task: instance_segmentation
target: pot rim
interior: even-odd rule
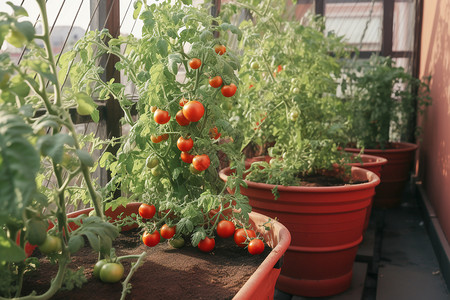
[[[264,183],[260,183],[247,180],[244,180],[248,186],[248,187],[256,189],[268,189],[272,190],[273,188],[277,187],[278,191],[287,192],[319,193],[328,192],[344,192],[367,189],[373,188],[380,183],[380,178],[373,172],[356,166],[352,166],[351,170],[352,174],[352,178],[360,174],[363,179],[364,177],[370,182],[356,184],[352,184],[339,186],[325,186],[321,187],[299,186],[290,186],[276,185]],[[219,176],[225,183],[231,171],[230,167],[229,167],[223,169],[219,171]]]
[[[395,145],[396,147],[397,148],[387,149],[381,149],[365,148],[363,151],[364,154],[371,154],[376,156],[376,153],[381,153],[386,152],[391,153],[404,152],[415,151],[418,147],[418,145],[416,144],[411,143],[407,142],[392,142],[391,144]],[[346,151],[349,152],[360,152],[363,150],[360,148],[354,148],[348,147],[343,149]]]
[[[362,160],[362,162],[361,163],[356,161],[348,164],[348,165],[360,167],[359,166],[367,167],[378,166],[387,164],[388,160],[386,158],[379,156],[366,154],[360,153],[362,154],[359,154]],[[364,161],[364,158],[370,159],[372,161]],[[354,153],[354,157],[358,156],[358,154]]]

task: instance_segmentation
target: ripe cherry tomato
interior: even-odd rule
[[[223,45],[216,44],[214,47],[215,52],[220,55],[223,55],[226,51],[226,47]]]
[[[101,281],[107,283],[114,283],[120,281],[124,273],[124,267],[119,263],[114,263],[110,262],[105,264],[101,267],[99,276]]]
[[[208,155],[204,154],[200,155],[198,155],[194,156],[192,163],[192,164],[196,170],[201,171],[203,171],[207,169],[210,165],[210,159]]]
[[[185,126],[189,125],[190,121],[187,119],[186,118],[183,113],[183,110],[179,110],[181,111],[178,111],[176,115],[176,119],[177,123],[181,126]]]
[[[216,88],[220,87],[222,85],[223,81],[221,77],[220,76],[216,76],[214,77],[209,79],[209,83],[211,87]]]
[[[191,150],[194,144],[193,140],[191,138],[185,139],[181,136],[177,141],[177,146],[180,151],[187,152]]]
[[[247,240],[247,234],[250,239],[256,237],[256,233],[253,230],[249,229],[246,230],[242,228],[239,229],[234,232],[234,240],[237,245],[242,248],[243,248],[247,245],[245,243]]]
[[[209,136],[214,139],[219,139],[222,134],[218,132],[218,131],[217,127],[214,127],[209,130]]]
[[[155,122],[159,124],[163,124],[167,123],[170,119],[170,116],[168,112],[160,109],[156,109],[156,110],[154,113],[154,118]]]
[[[142,238],[145,245],[149,247],[153,247],[157,245],[160,241],[160,234],[156,229],[153,233],[145,232],[144,233]]]
[[[283,69],[282,65],[278,65],[277,70],[278,73],[282,71]]]
[[[248,246],[248,252],[253,255],[257,255],[261,254],[264,250],[264,244],[262,240],[258,239],[254,239],[252,240],[251,240]]]
[[[194,157],[195,156],[187,152],[183,151],[180,156],[183,162],[188,163],[192,163],[192,161]]]
[[[177,226],[170,227],[166,224],[165,224],[161,227],[160,232],[161,236],[166,239],[170,239],[171,238],[175,235],[176,227]]]
[[[201,65],[202,63],[200,59],[196,58],[193,58],[189,60],[189,66],[193,69],[198,69]]]
[[[160,136],[151,135],[151,141],[154,143],[161,143],[159,142],[163,141],[163,136],[160,135]]]
[[[169,137],[169,135],[167,134],[162,134],[161,137],[162,141],[167,140]]]
[[[203,252],[210,252],[214,249],[215,245],[215,239],[213,238],[205,237],[205,239],[201,240],[198,245],[199,250],[200,250]]]
[[[150,205],[145,203],[142,203],[139,207],[139,214],[142,218],[147,219],[152,219],[156,212],[156,209],[154,205]]]
[[[184,105],[183,109],[183,113],[186,118],[187,119],[191,122],[196,122],[200,120],[203,116],[205,111],[205,109],[202,103],[194,100],[195,101],[190,101]]]
[[[233,235],[235,231],[235,226],[233,222],[226,220],[221,220],[218,224],[216,229],[217,233],[218,236],[222,238],[227,238],[233,236]]]
[[[187,103],[190,101],[186,99],[187,98],[182,97],[179,102],[179,105],[182,107]]]
[[[225,85],[221,88],[221,92],[223,96],[227,97],[231,97],[236,93],[237,87],[235,84],[231,83],[230,85]]]

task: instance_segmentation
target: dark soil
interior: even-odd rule
[[[216,246],[212,253],[204,253],[189,245],[179,249],[174,249],[166,242],[162,242],[155,247],[150,248],[142,244],[138,232],[130,231],[120,235],[113,243],[118,256],[129,255],[138,255],[145,251],[147,255],[144,263],[133,276],[131,281],[132,291],[125,299],[231,299],[239,290],[269,253],[271,249],[266,246],[265,252],[258,256],[251,256],[247,250],[237,247],[234,243],[233,238],[225,239],[216,238]],[[97,260],[97,255],[90,248],[85,247],[72,257],[72,262],[69,267],[73,270],[77,270],[84,266],[84,273],[88,281],[80,288],[76,288],[71,291],[59,291],[52,299],[70,300],[75,299],[82,299],[111,300],[120,298],[122,287],[121,283],[109,284],[101,282],[92,276],[93,267]],[[57,266],[52,264],[36,250],[35,255],[41,257],[39,270],[27,274],[24,281],[23,295],[27,295],[34,290],[40,295],[49,288],[50,278],[54,277],[57,271]],[[124,280],[130,269],[130,264],[136,260],[123,260],[125,271]]]

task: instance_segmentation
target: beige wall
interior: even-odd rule
[[[419,162],[417,167],[418,175],[423,181],[428,197],[432,203],[448,241],[450,241],[450,16],[450,0],[424,0],[424,7],[422,33],[421,56],[420,72],[421,76],[432,75],[431,94],[434,102],[428,109],[421,123],[424,130],[419,152]]]

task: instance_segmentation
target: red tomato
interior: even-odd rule
[[[190,101],[184,105],[183,109],[183,113],[187,120],[191,122],[196,122],[200,120],[203,116],[205,111],[205,109],[202,103],[194,100],[195,101]]]
[[[228,97],[232,97],[236,92],[237,88],[235,84],[231,83],[230,85],[225,85],[221,88],[221,92],[223,96]]]
[[[258,239],[254,239],[252,240],[251,240],[248,246],[248,252],[253,255],[257,255],[261,254],[264,250],[264,244],[262,240]]]
[[[194,157],[195,156],[187,152],[183,151],[180,156],[181,156],[182,161],[186,163],[192,163],[192,161]]]
[[[213,88],[217,88],[221,86],[223,82],[222,78],[220,76],[216,76],[214,77],[209,79],[209,83]]]
[[[161,236],[166,239],[169,239],[173,237],[175,233],[176,227],[177,226],[171,227],[170,227],[166,224],[165,224],[161,227],[160,232]]]
[[[191,150],[194,144],[193,140],[191,138],[185,139],[181,136],[177,141],[177,146],[179,150],[183,152],[187,152]]]
[[[284,68],[280,65],[278,65],[277,70],[278,73],[282,71],[283,69]]]
[[[181,111],[178,111],[176,115],[176,119],[177,123],[181,126],[185,126],[189,125],[190,121],[187,119],[186,118],[183,113],[183,110],[179,110]]]
[[[226,51],[226,47],[223,45],[216,44],[214,47],[215,52],[220,55],[223,55]]]
[[[151,135],[151,141],[154,143],[158,143],[162,141],[163,141],[163,136],[161,135],[159,136]]]
[[[154,232],[150,234],[149,232],[145,231],[142,238],[144,244],[149,247],[153,247],[157,245],[160,241],[160,235],[158,231],[156,229]]]
[[[247,240],[247,234],[249,238],[255,238],[256,236],[255,232],[253,230],[249,229],[246,230],[242,228],[239,229],[234,232],[234,240],[237,245],[242,248],[243,248],[247,245],[245,243]]]
[[[153,218],[156,212],[156,209],[154,205],[150,205],[145,203],[142,203],[139,208],[139,214],[142,218],[149,219]]]
[[[170,119],[170,116],[168,112],[160,109],[156,109],[155,113],[154,114],[154,118],[155,122],[159,124],[163,124],[167,123]]]
[[[219,139],[222,134],[218,132],[218,131],[217,127],[214,127],[209,130],[209,136],[214,139]]]
[[[167,140],[169,137],[169,135],[167,134],[163,134],[160,136],[162,141]]]
[[[235,226],[233,222],[226,220],[221,220],[218,224],[216,229],[217,233],[217,235],[221,237],[222,238],[227,238],[233,236],[233,235],[235,231]]]
[[[193,59],[189,60],[189,66],[193,69],[198,69],[200,67],[202,63],[200,59],[196,58],[191,58]]]
[[[189,102],[189,100],[185,99],[187,98],[182,97],[179,102],[179,105],[183,107],[185,104]]]
[[[213,238],[205,237],[205,239],[201,240],[198,245],[199,250],[200,250],[203,252],[210,252],[214,249],[215,245],[215,239]]]
[[[210,159],[208,155],[204,154],[200,155],[195,155],[192,161],[192,164],[196,170],[201,171],[203,171],[207,169],[210,165]]]

